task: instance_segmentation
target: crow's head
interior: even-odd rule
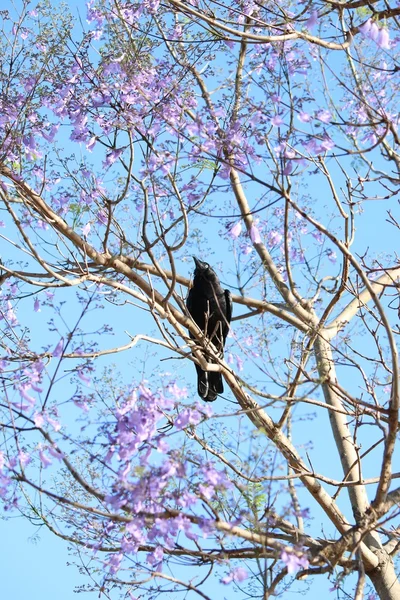
[[[195,272],[202,273],[203,273],[211,269],[209,264],[198,259],[194,256],[193,255],[193,259],[195,263]]]
[[[207,262],[202,261],[193,256],[195,264],[194,279],[198,281],[206,281],[215,285],[219,284],[219,280],[214,270],[210,266]]]

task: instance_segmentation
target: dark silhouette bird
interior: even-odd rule
[[[222,357],[225,342],[229,329],[232,313],[232,303],[230,291],[223,289],[216,274],[209,264],[194,257],[195,267],[193,285],[189,292],[187,300],[187,308],[193,320],[201,330],[209,339]],[[214,401],[218,394],[223,393],[223,383],[221,373],[217,372],[206,372],[196,364],[198,379],[198,395],[206,401]],[[193,340],[194,335],[190,334]]]

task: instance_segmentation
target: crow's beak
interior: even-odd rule
[[[197,270],[200,272],[208,271],[209,267],[208,263],[202,261],[193,256],[193,259],[195,263],[195,270]]]
[[[202,267],[202,262],[198,260],[194,255],[193,258],[193,259],[195,263],[195,267],[201,269]]]

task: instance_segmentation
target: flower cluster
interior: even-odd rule
[[[386,27],[379,28],[376,22],[369,18],[364,24],[359,27],[360,32],[366,37],[375,41],[378,46],[383,49],[389,50],[391,47],[390,42],[390,38],[389,33]]]

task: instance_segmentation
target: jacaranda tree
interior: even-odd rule
[[[395,557],[400,545],[396,452],[399,401],[398,324],[398,192],[400,181],[399,99],[400,95],[400,5],[394,0],[220,0],[90,0],[86,7],[19,0],[1,13],[0,63],[1,343],[1,417],[0,496],[6,510],[46,526],[88,561],[88,588],[107,598],[268,598],[294,592],[310,594],[322,578],[335,598],[399,600],[400,593]],[[223,357],[192,320],[185,305],[194,266],[192,255],[209,264],[232,295],[233,317]],[[222,373],[225,392],[212,404],[197,397],[195,365]]]

